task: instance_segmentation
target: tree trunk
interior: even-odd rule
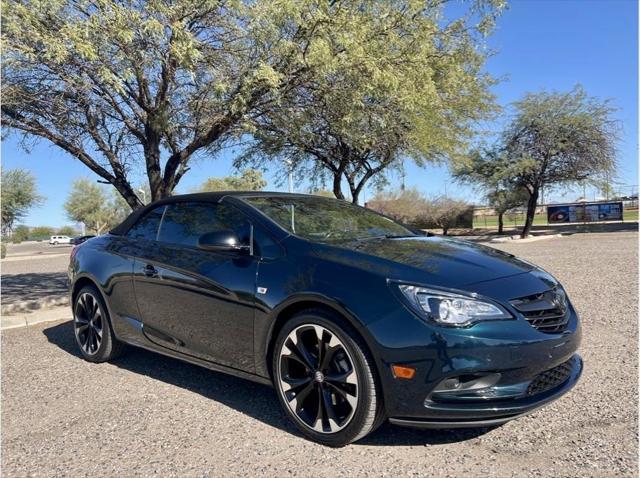
[[[525,224],[521,234],[521,238],[525,238],[529,235],[533,222],[535,215],[539,193],[539,187],[535,186],[528,200],[527,206],[527,210]]]
[[[498,213],[498,234],[502,234],[504,229],[504,223],[503,219],[504,213],[503,211],[499,212]]]
[[[345,200],[344,193],[343,195],[341,188],[342,172],[343,171],[340,170],[332,172],[334,176],[333,181],[333,192],[336,198],[341,200]]]

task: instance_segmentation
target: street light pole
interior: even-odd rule
[[[287,159],[283,161],[288,167],[288,185],[289,193],[293,193],[293,161],[289,159]]]

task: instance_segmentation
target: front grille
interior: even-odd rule
[[[549,333],[558,333],[562,332],[566,329],[569,319],[566,296],[560,287],[544,292],[512,300],[510,302],[526,319],[530,325],[542,332]]]
[[[572,358],[567,361],[553,368],[542,373],[532,380],[527,389],[527,395],[531,396],[554,388],[564,383],[570,377],[574,362],[574,358]]]

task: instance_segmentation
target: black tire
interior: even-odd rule
[[[56,246],[58,245],[58,242],[56,241],[54,241],[53,245]]]
[[[107,307],[100,293],[95,286],[87,285],[76,294],[73,306],[73,327],[75,340],[84,359],[91,362],[99,363],[115,359],[125,351],[126,345],[117,339],[113,333]]]
[[[384,419],[384,411],[374,363],[363,341],[349,323],[339,315],[322,309],[310,309],[298,313],[287,322],[279,333],[274,348],[272,364],[273,379],[279,401],[288,417],[305,436],[316,442],[333,447],[341,447],[358,440],[374,430]],[[316,355],[304,344],[313,342],[315,336],[317,340]],[[310,360],[315,359],[315,365],[304,366],[299,359],[303,356]],[[323,367],[321,348],[329,359],[327,367]],[[307,351],[302,353],[297,349],[300,344]],[[343,377],[343,381],[334,381],[336,377]],[[297,401],[302,396],[299,408]],[[289,347],[296,348],[294,353]]]

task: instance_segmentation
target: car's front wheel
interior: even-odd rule
[[[84,287],[76,294],[73,309],[73,322],[75,339],[82,355],[87,360],[93,362],[104,362],[115,358],[123,352],[126,346],[115,337],[111,328],[107,308],[101,295],[95,287],[89,285]]]
[[[376,383],[375,367],[362,341],[348,323],[340,317],[323,310],[302,311],[286,323],[278,335],[273,356],[273,376],[279,399],[287,415],[306,436],[317,442],[331,446],[343,446],[359,439],[372,431],[383,419],[381,398]]]

